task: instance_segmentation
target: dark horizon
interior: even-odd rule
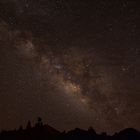
[[[9,131],[4,130],[1,132],[0,133],[0,139],[3,140],[8,140],[12,139],[16,140],[20,139],[25,140],[46,140],[46,139],[53,140],[60,140],[58,139],[65,140],[103,140],[139,140],[140,138],[140,132],[135,129],[131,128],[128,128],[115,133],[111,135],[112,134],[107,134],[106,132],[98,133],[91,127],[87,130],[76,128],[72,130],[66,132],[66,131],[61,132],[50,126],[51,125],[45,124],[43,123],[41,118],[39,116],[38,120],[34,126],[31,126],[31,122],[29,120],[28,122],[25,129],[21,126],[17,129],[16,129]]]
[[[26,124],[22,125],[20,123],[19,127],[11,129],[7,130],[9,129],[6,130],[2,129],[4,130],[0,130],[0,134],[4,132],[11,132],[18,131],[16,132],[21,131],[30,130],[38,127],[42,128],[41,127],[49,130],[50,129],[56,132],[57,133],[69,133],[73,131],[79,130],[80,131],[87,131],[91,130],[97,134],[100,135],[105,134],[109,136],[113,136],[113,135],[121,133],[121,132],[130,130],[131,131],[137,131],[140,135],[140,131],[136,129],[132,128],[125,128],[120,130],[113,133],[108,133],[104,131],[100,132],[97,132],[95,128],[94,130],[94,127],[90,126],[86,129],[82,128],[75,128],[68,130],[63,130],[61,131],[50,125],[51,124],[44,123],[41,117],[39,117],[37,118],[35,123],[32,123],[32,121],[28,120]]]
[[[51,128],[60,133],[65,133],[63,132],[68,133],[69,133],[69,132],[77,130],[77,129],[83,131],[81,130],[85,131],[89,131],[90,129],[96,132],[96,134],[100,135],[104,133],[109,136],[112,136],[125,130],[130,130],[128,129],[133,130],[134,130],[140,133],[140,130],[138,130],[134,128],[124,128],[117,131],[113,133],[109,133],[105,131],[101,131],[101,132],[96,131],[96,129],[92,126],[87,127],[89,128],[77,128],[79,127],[68,129],[70,130],[61,130],[57,129],[53,126],[47,123],[43,122],[42,118],[40,117],[38,117],[34,123],[30,120],[26,121],[26,124],[19,124],[19,126],[15,128],[7,129],[2,129],[0,130],[0,134],[4,132],[10,132],[23,130],[23,131],[28,129],[32,129],[36,127],[38,127],[38,125],[41,125],[41,127],[45,127],[47,126]]]

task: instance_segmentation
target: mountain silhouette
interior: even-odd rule
[[[133,140],[137,139],[135,140],[139,139],[140,140],[140,132],[135,129],[131,128],[127,128],[121,131],[117,134],[116,134],[113,136],[117,138],[115,139],[121,139],[121,140],[125,139],[126,140],[130,140],[135,139]]]
[[[60,132],[54,128],[47,124],[43,124],[42,119],[40,118],[38,118],[38,120],[36,124],[32,127],[30,122],[29,120],[27,126],[24,130],[21,125],[20,128],[15,130],[7,131],[2,131],[0,134],[0,140],[59,140],[57,139],[66,140],[140,140],[140,133],[138,130],[131,128],[127,128],[123,130],[118,133],[116,133],[113,135],[112,136],[108,135],[104,132],[100,134],[97,134],[95,130],[91,127],[87,130],[79,129],[81,128],[76,128],[67,132]]]

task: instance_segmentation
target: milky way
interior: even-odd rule
[[[0,71],[1,75],[0,98],[0,109],[4,111],[0,119],[0,124],[4,129],[16,127],[22,123],[26,123],[26,120],[30,119],[34,121],[36,116],[42,116],[45,122],[49,123],[57,128],[61,130],[66,130],[77,127],[86,128],[92,126],[98,131],[103,131],[112,132],[117,131],[126,127],[134,127],[139,129],[139,109],[140,105],[139,100],[139,68],[140,68],[139,61],[139,44],[137,27],[139,14],[135,3],[131,3],[132,7],[130,5],[130,1],[116,3],[117,8],[114,10],[114,3],[102,2],[94,2],[95,6],[93,11],[90,3],[78,2],[73,3],[69,1],[65,3],[64,1],[47,2],[43,1],[23,1],[19,2],[15,0],[7,0],[0,3],[3,10],[1,10],[0,33]],[[124,14],[131,8],[134,11],[128,17]],[[109,17],[111,9],[116,17]],[[112,8],[104,13],[104,9],[111,7]],[[123,27],[127,21],[128,23],[124,29]],[[121,22],[120,18],[124,19]],[[121,12],[116,14],[116,12]],[[8,122],[8,124],[3,122]]]

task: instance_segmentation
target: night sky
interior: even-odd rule
[[[111,133],[128,127],[132,127],[140,130],[140,26],[140,2],[135,0],[47,0],[0,0],[0,129],[12,129],[17,128],[21,125],[25,126],[29,119],[33,124],[40,115],[44,122],[52,126],[61,131],[72,129],[76,127],[87,129],[90,125],[98,132],[104,131]]]

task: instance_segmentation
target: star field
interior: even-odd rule
[[[139,85],[140,79],[140,30],[139,26],[140,22],[140,17],[139,2],[128,0],[111,1],[107,0],[82,1],[80,0],[75,1],[67,0],[68,1],[60,0],[19,0],[1,0],[0,5],[0,94],[0,129],[9,129],[17,127],[21,124],[25,124],[28,119],[35,121],[37,116],[42,116],[44,121],[60,130],[68,130],[76,127],[85,128],[92,126],[99,132],[104,131],[111,133],[127,127],[131,127],[140,129],[139,119],[140,115],[139,108],[140,110],[140,89]]]

